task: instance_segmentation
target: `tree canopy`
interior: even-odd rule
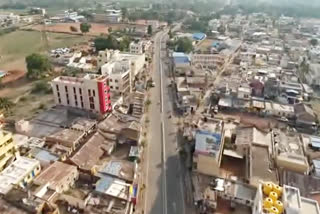
[[[108,49],[118,49],[122,51],[123,51],[127,50],[131,41],[131,38],[126,36],[124,37],[118,42],[116,38],[112,35],[108,35],[107,37],[99,37],[94,40],[94,45],[97,51]]]
[[[26,57],[27,71],[27,77],[31,79],[38,79],[44,76],[51,68],[51,64],[47,56],[35,53],[32,54]]]
[[[152,32],[153,30],[151,25],[148,25],[148,30],[147,28],[148,35],[152,35]]]
[[[317,46],[318,44],[318,40],[314,38],[310,40],[310,44],[313,46]]]
[[[175,43],[175,51],[180,52],[188,53],[192,51],[193,47],[192,42],[191,40],[185,37],[183,38],[179,38]]]
[[[80,29],[82,33],[86,33],[90,31],[91,25],[88,23],[81,23],[80,25]]]

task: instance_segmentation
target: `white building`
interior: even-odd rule
[[[134,78],[145,68],[146,64],[145,58],[145,54],[139,54],[121,53],[117,50],[108,50],[99,52],[98,61],[99,64],[102,64],[101,69],[101,74],[110,76],[113,81],[109,83],[112,84],[111,92],[121,92],[121,87],[122,90],[126,89],[127,83],[127,73],[129,69],[129,79],[130,91],[132,91],[133,87]],[[115,82],[114,79],[118,79],[118,82]],[[121,78],[124,81],[120,81]]]
[[[82,78],[60,76],[54,79],[51,83],[53,92],[55,99],[56,105],[62,105],[91,111],[97,113],[104,114],[112,110],[109,90],[109,81],[107,76],[103,75],[98,75],[88,74]]]
[[[27,184],[31,183],[34,179],[40,172],[41,168],[40,163],[38,160],[25,157],[19,157],[17,160],[12,163],[0,173],[0,192],[1,194],[5,194],[9,192],[13,187],[14,186],[21,186],[19,187],[24,188],[28,185]]]
[[[130,53],[137,54],[142,54],[143,52],[143,43],[142,41],[136,42],[134,41],[130,43],[129,47]]]
[[[122,61],[118,61],[110,62],[106,64],[101,67],[102,72],[108,75],[109,79],[109,84],[111,92],[115,94],[120,95],[128,94],[130,91],[130,85],[131,87],[130,78],[130,63],[126,60]]]
[[[319,206],[317,201],[307,198],[301,196],[300,191],[298,188],[290,186],[284,185],[282,188],[282,197],[278,199],[277,206],[278,207],[284,210],[280,213],[295,214],[320,214],[320,211]],[[260,188],[258,188],[252,209],[252,213],[255,214],[265,214],[269,213],[265,203],[264,202],[268,196],[263,192],[263,188],[261,183],[259,187]],[[275,210],[276,209],[279,214],[279,210],[276,207],[272,208]],[[273,212],[271,213],[275,213],[277,212]]]

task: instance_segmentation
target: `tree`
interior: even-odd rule
[[[113,29],[111,28],[113,27],[109,27],[108,29],[109,35],[111,33]]]
[[[80,25],[80,29],[82,33],[86,33],[90,31],[91,25],[88,23],[81,23]]]
[[[170,29],[168,33],[170,39],[174,37],[173,36],[171,29]]]
[[[122,17],[122,21],[124,22],[128,15],[128,11],[126,7],[122,7],[121,9]]]
[[[150,25],[148,25],[148,31],[147,31],[149,35],[152,35],[152,26]]]
[[[9,99],[4,97],[0,97],[0,110],[3,110],[8,111],[14,106],[14,102],[13,104]]]
[[[310,40],[310,44],[313,46],[317,46],[318,44],[318,40],[314,38]]]
[[[38,79],[44,76],[51,68],[51,64],[47,56],[35,53],[32,54],[26,57],[27,71],[27,77],[31,79]]]
[[[179,38],[176,43],[175,45],[176,47],[176,51],[178,52],[182,52],[187,53],[191,52],[193,48],[192,41],[189,39],[185,37],[186,38]]]
[[[78,29],[76,27],[72,26],[70,26],[70,31],[74,32],[78,32]]]

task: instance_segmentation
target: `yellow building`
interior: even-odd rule
[[[16,147],[13,141],[12,134],[9,132],[5,132],[7,131],[0,130],[0,170],[1,172],[6,165],[9,160],[15,156],[16,148]]]

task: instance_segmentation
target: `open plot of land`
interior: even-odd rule
[[[206,40],[202,41],[198,44],[196,49],[199,50],[204,51],[202,52],[210,51],[210,47],[211,48],[214,41],[215,40],[209,39],[204,39]]]
[[[40,31],[44,30],[50,32],[55,32],[73,34],[79,34],[81,33],[80,28],[80,23],[55,23],[57,24],[46,25],[44,28],[44,25],[35,25],[30,28],[34,30]],[[95,23],[91,23],[91,27],[90,30],[86,35],[98,36],[102,34],[108,34],[108,30],[110,26],[114,32],[114,30],[118,30],[122,27],[114,25],[108,25]],[[71,27],[75,27],[78,31],[76,32],[72,32],[70,28]]]
[[[25,57],[30,54],[35,53],[44,52],[50,49],[61,47],[69,47],[79,43],[85,42],[88,38],[86,37],[75,35],[69,35],[53,33],[46,33],[47,37],[48,44],[46,43],[46,39],[44,39],[44,35],[40,32],[34,31],[17,31],[1,36],[0,37],[0,70],[4,70],[8,71],[15,70],[19,70],[26,71],[25,61]]]

